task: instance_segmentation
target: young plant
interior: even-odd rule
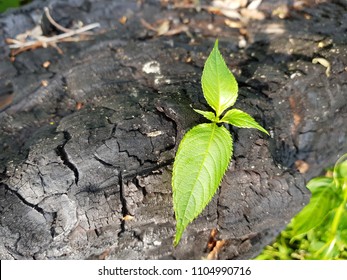
[[[324,259],[347,259],[347,153],[337,161],[333,170],[328,172],[325,176],[313,178],[308,182],[307,187],[312,193],[311,200],[299,214],[294,217],[288,227],[283,231],[274,244],[266,247],[257,259]]]
[[[238,85],[233,75],[227,67],[223,58],[218,49],[218,40],[216,40],[214,47],[205,63],[201,81],[202,85],[203,94],[208,104],[215,112],[194,109],[194,111],[202,115],[212,122],[200,124],[194,127],[186,133],[179,145],[174,162],[172,182],[173,194],[173,200],[176,222],[176,233],[174,244],[176,246],[180,240],[184,230],[204,209],[210,201],[215,193],[223,177],[232,156],[233,146],[232,137],[230,133],[222,124],[225,123],[244,128],[255,128],[267,134],[269,133],[261,126],[249,115],[241,110],[235,109],[228,110],[234,105],[238,96]]]

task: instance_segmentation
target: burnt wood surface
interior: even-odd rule
[[[55,20],[66,27],[80,21],[86,24],[100,21],[101,27],[86,41],[58,44],[64,54],[51,47],[23,52],[11,62],[9,49],[4,40],[39,25],[44,5],[39,1],[0,16],[0,100],[11,100],[7,103],[3,101],[0,114],[0,259],[203,259],[210,253],[207,247],[211,230],[218,229],[215,239],[225,242],[218,252],[218,259],[247,259],[253,257],[281,231],[290,220],[310,199],[304,183],[335,162],[347,149],[346,139],[347,99],[347,7],[344,1],[305,6],[298,10],[291,9],[286,19],[281,19],[271,14],[275,6],[271,1],[263,1],[259,9],[267,16],[262,20],[249,19],[247,23],[247,45],[239,49],[240,31],[226,25],[223,15],[211,15],[206,11],[161,5],[159,1],[69,1],[46,1]],[[179,245],[174,249],[173,241],[175,225],[171,194],[171,169],[177,145],[187,129],[204,121],[191,108],[208,109],[202,95],[200,80],[203,66],[217,36],[220,41],[220,49],[240,85],[239,98],[234,106],[249,113],[270,132],[271,138],[255,130],[229,127],[234,139],[234,155],[220,188],[206,209],[186,230]],[[186,25],[185,31],[171,36],[160,36],[141,25],[141,18],[152,24],[161,19],[170,19],[172,25]],[[315,57],[325,58],[331,65],[330,77],[326,75],[324,66],[311,63]],[[51,61],[48,68],[41,67],[45,61]],[[127,22],[119,22],[126,15]]]

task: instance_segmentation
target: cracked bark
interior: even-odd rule
[[[24,205],[28,206],[28,207],[33,209],[39,213],[43,216],[45,216],[45,214],[44,210],[37,205],[38,204],[33,204],[29,202],[21,195],[17,192],[8,187],[6,184],[1,184],[0,186],[18,198]]]
[[[315,25],[309,22],[296,10],[291,21],[282,21],[270,16],[264,21],[249,21],[248,46],[239,50],[236,44],[239,34],[225,26],[223,16],[215,15],[213,23],[209,14],[161,8],[159,4],[144,3],[142,7],[136,5],[136,1],[99,1],[91,3],[89,12],[82,7],[87,1],[66,1],[62,3],[51,2],[53,13],[85,22],[100,21],[109,32],[97,35],[89,41],[59,45],[64,51],[63,57],[50,48],[21,53],[12,64],[7,57],[8,51],[3,45],[3,37],[13,37],[29,28],[28,24],[43,4],[35,1],[25,9],[0,16],[0,23],[5,29],[0,38],[0,81],[10,86],[0,87],[0,94],[8,92],[9,87],[15,92],[14,102],[0,113],[0,196],[0,259],[79,259],[107,257],[111,259],[201,259],[207,256],[206,246],[211,229],[218,228],[217,238],[227,241],[218,256],[222,259],[241,259],[254,257],[308,201],[309,196],[304,182],[332,163],[346,150],[346,70],[346,36],[341,23],[345,16],[337,4],[328,3],[306,8],[305,12],[314,16]],[[229,127],[234,139],[234,156],[220,189],[206,209],[187,229],[178,247],[172,247],[175,226],[171,194],[171,165],[180,139],[191,126],[205,121],[190,108],[209,110],[203,98],[200,82],[202,67],[215,39],[215,33],[207,28],[208,23],[218,27],[221,51],[239,83],[239,97],[236,107],[249,113],[272,133],[269,139],[257,131]],[[169,37],[152,37],[138,22],[142,17],[151,22],[163,18],[190,18],[189,26],[196,44],[190,44],[191,39],[185,34]],[[311,64],[311,58],[322,55],[332,63],[331,77],[327,78],[322,67]],[[299,174],[294,168],[296,160],[304,160],[311,168],[304,174]],[[114,21],[130,10],[131,14],[126,26]],[[161,73],[148,73],[144,66],[155,62]],[[283,33],[267,33],[270,24],[283,27]],[[332,43],[321,49],[314,48],[318,42],[331,39]],[[41,66],[46,59],[52,62],[47,70]],[[330,19],[316,12],[329,11]],[[47,88],[40,85],[43,79],[49,80]],[[129,213],[134,219],[122,219]],[[106,5],[111,15],[103,13]],[[197,25],[197,15],[203,27]],[[76,109],[80,102],[85,107]]]
[[[79,175],[79,173],[77,168],[71,161],[70,163],[68,155],[66,152],[64,148],[67,143],[71,138],[71,135],[66,131],[63,132],[64,136],[64,140],[65,139],[64,143],[60,145],[56,148],[56,152],[59,157],[60,157],[64,164],[65,165],[74,173],[75,179],[75,184],[78,185]]]
[[[120,198],[122,207],[121,205],[121,210],[123,217],[124,217],[129,214],[128,208],[127,207],[127,203],[125,197],[123,180],[121,171],[119,174]],[[126,231],[125,224],[126,223],[125,219],[122,219],[121,222],[121,230],[118,234],[119,237],[120,235]]]

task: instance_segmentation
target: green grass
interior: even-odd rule
[[[5,11],[9,8],[14,7],[18,7],[26,4],[32,1],[30,0],[0,0],[0,13],[4,12]]]
[[[260,255],[254,258],[258,260],[311,260],[315,259],[332,260],[347,260],[347,153],[336,162],[335,167],[326,172],[325,176],[318,177],[309,181],[307,185],[312,194],[309,204],[299,213],[295,216],[287,227],[277,238],[274,243],[265,247]]]

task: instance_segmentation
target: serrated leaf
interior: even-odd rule
[[[235,104],[238,94],[238,85],[233,75],[229,70],[221,54],[218,49],[218,40],[216,40],[214,47],[205,63],[201,81],[204,96],[207,102],[216,112],[217,118],[228,108]]]
[[[331,211],[338,207],[341,202],[341,197],[336,193],[335,188],[333,188],[331,184],[332,180],[331,178],[321,178],[323,182],[319,182],[319,180],[310,181],[307,186],[310,190],[312,194],[309,204],[305,206],[303,210],[296,216],[294,218],[292,222],[293,231],[293,235],[297,236],[306,233],[320,225]]]
[[[207,119],[213,122],[219,121],[218,120],[218,119],[215,114],[215,113],[209,111],[205,111],[196,109],[192,109],[196,112],[202,115]]]
[[[253,117],[246,113],[240,110],[236,109],[232,109],[226,112],[226,113],[220,121],[220,122],[224,122],[228,123],[237,127],[246,128],[255,128],[269,135],[269,133],[260,125],[255,121]]]
[[[196,126],[186,133],[180,144],[175,158],[172,181],[174,209],[176,218],[176,234],[174,244],[176,246],[180,239],[184,230],[190,222],[200,214],[212,198],[216,191],[228,166],[232,153],[232,137],[227,129],[214,123],[204,123]]]

